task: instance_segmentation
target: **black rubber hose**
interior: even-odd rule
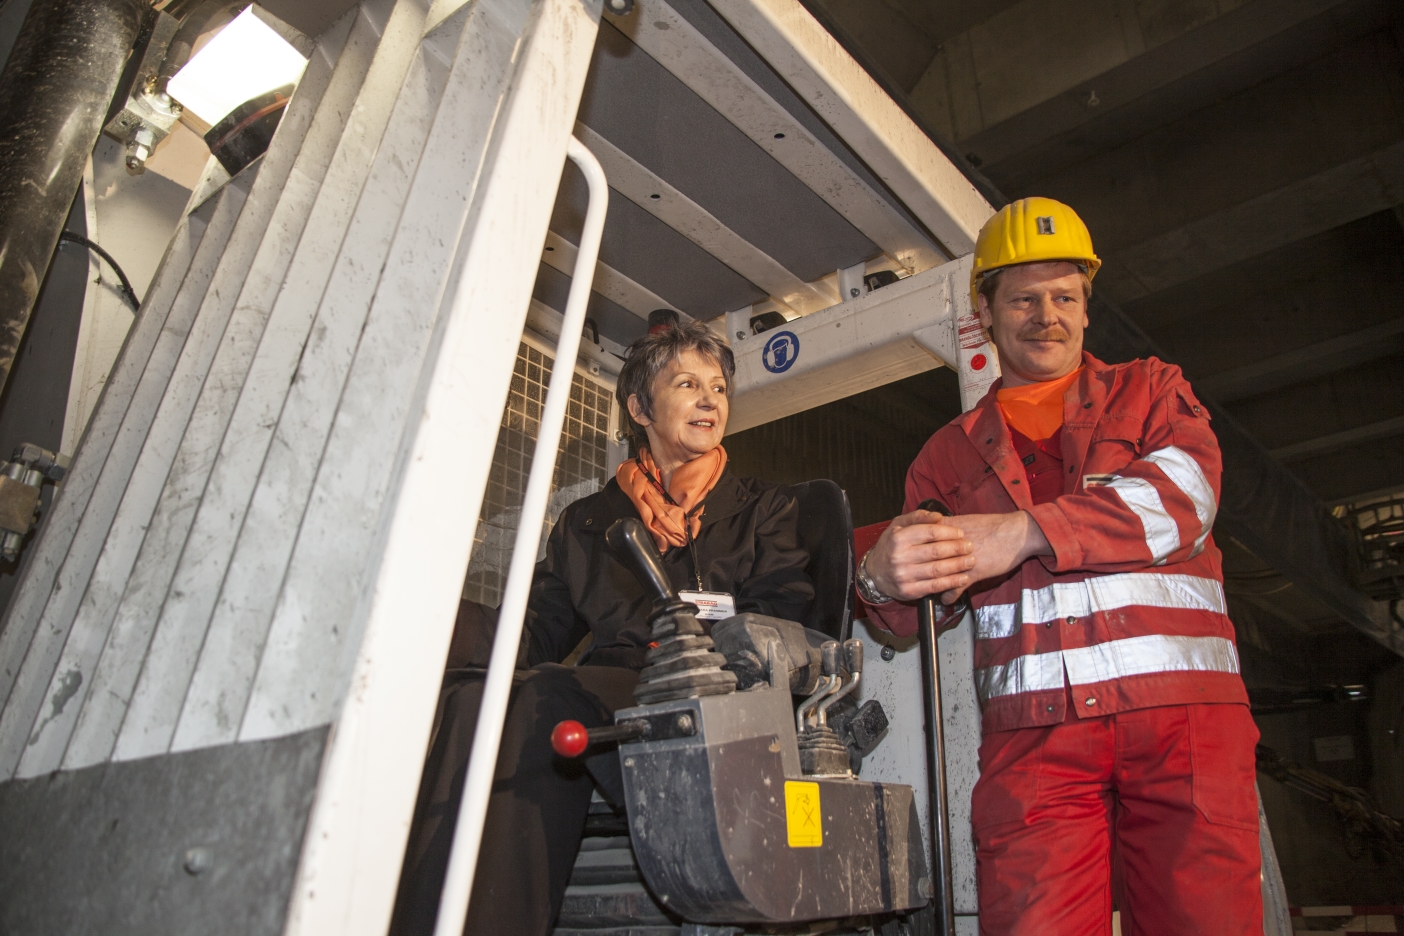
[[[140,301],[131,284],[121,267],[109,253],[95,242],[75,232],[65,230],[60,233],[60,242],[67,241],[76,243],[92,251],[102,258],[115,272],[120,282],[120,291],[135,312],[140,309]]]
[[[45,0],[31,5],[0,78],[0,387],[5,382],[80,183],[84,166],[97,140],[134,41],[139,31],[146,5],[140,0]]]

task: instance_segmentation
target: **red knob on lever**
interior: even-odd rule
[[[567,758],[575,758],[581,755],[589,745],[590,740],[588,730],[580,722],[572,720],[564,720],[556,725],[551,734],[551,743],[554,750],[558,755]]]

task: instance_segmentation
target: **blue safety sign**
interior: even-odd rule
[[[762,352],[762,364],[771,373],[783,373],[793,365],[799,355],[800,343],[796,335],[789,331],[775,332],[767,341]]]

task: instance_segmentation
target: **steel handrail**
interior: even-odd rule
[[[533,572],[550,496],[553,476],[603,230],[608,200],[608,185],[601,164],[585,146],[571,136],[566,154],[583,173],[588,183],[589,201],[556,351],[556,359],[548,389],[499,617],[436,923],[435,936],[460,936],[463,932],[499,750]]]

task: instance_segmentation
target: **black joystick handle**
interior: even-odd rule
[[[633,518],[624,518],[613,523],[606,532],[606,543],[618,554],[632,559],[642,582],[656,594],[658,603],[672,603],[678,601],[678,596],[663,568],[662,562],[652,541],[641,521]]]

